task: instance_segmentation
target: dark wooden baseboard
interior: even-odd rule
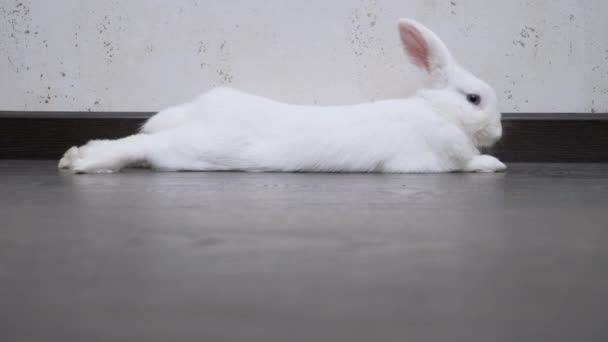
[[[504,114],[504,138],[494,147],[487,151],[507,162],[608,162],[608,114]],[[110,139],[123,137],[135,133],[138,129],[152,113],[124,113],[0,112],[0,159],[58,159],[67,148],[85,143],[91,139],[106,138]]]

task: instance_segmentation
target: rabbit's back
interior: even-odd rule
[[[413,158],[433,158],[433,136],[439,118],[423,103],[412,100],[390,100],[351,106],[307,106],[291,105],[225,88],[221,88],[204,94],[192,104],[189,122],[175,134],[175,139],[181,140],[180,146],[189,146],[191,155],[197,155],[232,169],[258,170],[323,171],[341,170],[372,171],[380,169],[395,156],[405,153]]]

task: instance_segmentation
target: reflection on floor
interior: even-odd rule
[[[0,161],[0,339],[4,341],[248,341],[334,341],[605,341],[608,288],[608,165],[512,165],[507,174],[385,175],[247,174],[227,173],[153,173],[139,170],[118,175],[76,176],[56,170],[52,162]]]

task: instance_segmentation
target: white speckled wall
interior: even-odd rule
[[[339,104],[408,95],[421,81],[423,77],[408,65],[399,45],[395,24],[399,16],[412,16],[428,24],[442,36],[462,63],[494,85],[502,98],[503,110],[507,112],[608,112],[608,0],[446,0],[161,0],[0,0],[0,110],[153,111],[188,99],[209,88],[224,84],[282,100],[306,104]]]

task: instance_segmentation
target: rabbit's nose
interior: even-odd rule
[[[490,138],[496,141],[495,142],[501,139],[503,135],[503,128],[500,120],[496,122],[491,124],[487,127],[486,128],[487,133],[489,138]]]
[[[499,125],[494,131],[492,135],[494,136],[492,137],[496,139],[496,141],[497,141],[501,139],[503,135],[503,130],[502,126]]]

